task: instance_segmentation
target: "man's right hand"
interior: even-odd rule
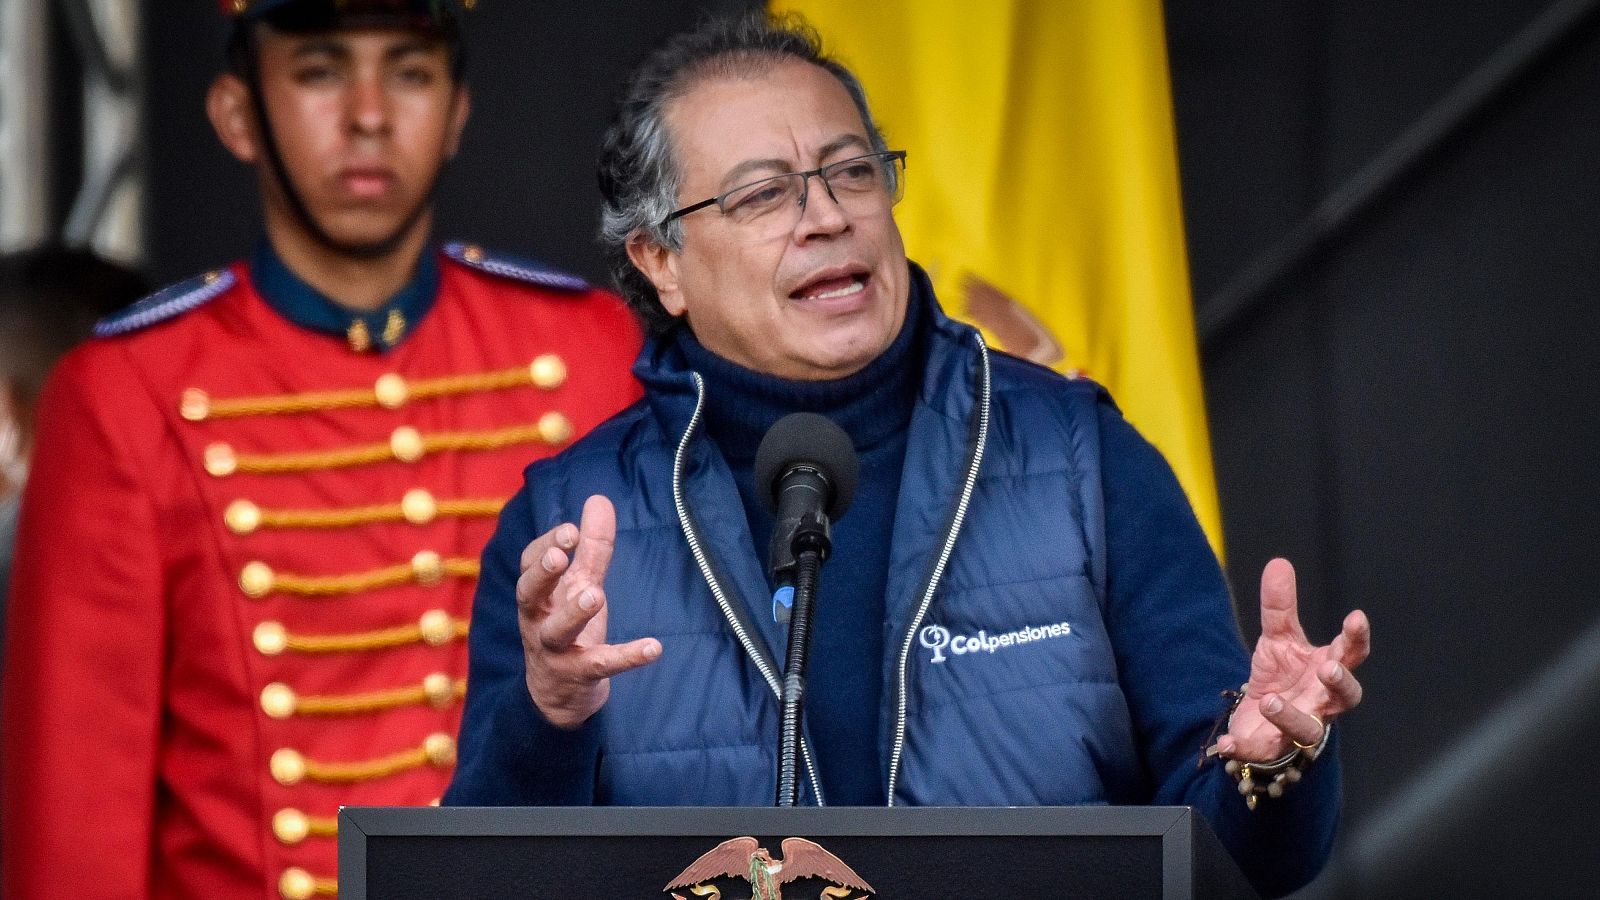
[[[607,604],[603,585],[614,547],[616,528],[614,507],[606,497],[595,494],[586,501],[579,527],[565,522],[535,539],[523,551],[516,593],[528,691],[537,707],[551,724],[568,730],[579,727],[604,705],[608,698],[611,676],[646,665],[661,656],[661,643],[654,638],[643,638],[617,645],[607,644]]]

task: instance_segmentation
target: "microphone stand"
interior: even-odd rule
[[[808,655],[815,596],[821,568],[831,549],[829,521],[824,513],[803,517],[790,541],[794,558],[794,598],[790,617],[784,676],[782,683],[777,806],[792,807],[798,804],[799,784],[798,773],[805,672]]]
[[[779,690],[780,710],[776,805],[791,808],[799,803],[799,760],[804,747],[802,723],[805,672],[820,570],[831,550],[831,518],[843,514],[850,504],[859,472],[859,461],[849,436],[837,424],[816,413],[798,412],[780,418],[764,435],[755,460],[756,482],[764,488],[763,502],[774,515],[774,527],[768,547],[768,573],[777,588],[773,596],[773,615],[781,623],[788,612],[789,633],[784,672]]]

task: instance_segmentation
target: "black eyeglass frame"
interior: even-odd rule
[[[906,162],[907,152],[903,150],[884,150],[860,155],[837,161],[806,171],[781,173],[736,186],[714,197],[681,208],[673,212],[660,222],[658,227],[664,227],[679,218],[713,205],[724,211],[722,203],[729,196],[774,179],[801,176],[803,185],[809,185],[809,179],[814,176],[821,179],[831,198],[837,200],[833,195],[832,188],[823,172],[836,167],[869,159],[891,166],[898,161],[903,169]],[[800,203],[803,208],[809,193],[807,187],[802,190]]]

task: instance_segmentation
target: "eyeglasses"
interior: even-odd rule
[[[736,187],[720,195],[676,210],[660,223],[663,227],[674,220],[714,204],[730,222],[741,240],[753,242],[767,240],[792,231],[800,219],[808,200],[809,180],[814,175],[821,180],[830,199],[851,215],[872,215],[890,209],[903,196],[905,151],[881,151],[838,161],[815,169],[773,176]]]

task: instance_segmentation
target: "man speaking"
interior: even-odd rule
[[[924,272],[907,261],[892,211],[904,185],[904,155],[884,144],[859,84],[803,25],[752,18],[706,25],[663,46],[635,72],[601,154],[605,237],[623,293],[653,335],[635,366],[647,397],[556,458],[535,463],[486,550],[474,614],[468,700],[448,804],[771,805],[777,788],[777,740],[787,626],[767,571],[773,483],[757,475],[757,449],[772,424],[796,410],[822,414],[844,429],[860,460],[850,509],[831,524],[831,552],[816,597],[801,759],[800,802],[851,805],[1189,804],[1199,808],[1260,890],[1278,895],[1307,882],[1325,861],[1339,810],[1340,782],[1327,724],[1361,700],[1353,670],[1368,654],[1368,622],[1355,611],[1330,645],[1311,645],[1299,626],[1292,568],[1278,559],[1262,578],[1262,636],[1252,660],[1239,639],[1222,574],[1171,471],[1097,387],[988,350],[977,332],[944,316]]]

